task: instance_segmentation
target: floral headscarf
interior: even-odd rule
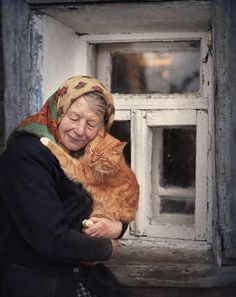
[[[108,131],[114,120],[114,103],[112,95],[97,79],[91,77],[85,76],[75,76],[65,81],[58,89],[45,103],[41,110],[37,113],[33,115],[28,117],[20,123],[20,124],[14,131],[10,138],[11,139],[13,138],[16,132],[27,132],[31,134],[37,135],[39,137],[43,136],[48,138],[55,142],[60,142],[59,140],[58,127],[61,120],[68,109],[74,101],[83,95],[92,92],[102,93],[101,94],[107,104],[107,108],[104,119],[104,124],[106,129]]]

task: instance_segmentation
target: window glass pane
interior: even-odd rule
[[[196,139],[196,128],[172,129],[167,128],[163,130],[163,154],[162,159],[163,167],[161,179],[161,186],[179,186],[185,188],[194,186],[195,182],[195,175]]]
[[[111,76],[111,89],[113,93],[130,94],[158,93],[167,94],[193,92],[199,92],[200,81],[199,77],[200,73],[200,41],[184,42],[152,42],[147,44],[151,46],[141,44],[139,49],[133,50],[132,46],[125,51],[118,51],[111,54],[112,73]]]
[[[153,141],[152,152],[152,221],[155,223],[181,225],[188,225],[194,223],[195,202],[195,184],[196,134],[196,127],[192,126],[183,126],[176,128],[171,127],[163,128],[152,128]]]
[[[115,121],[112,126],[110,130],[110,134],[117,138],[121,141],[125,141],[128,142],[124,149],[124,154],[126,161],[130,167],[131,165],[131,150],[130,131],[130,121]]]
[[[160,197],[160,213],[165,213],[172,214],[170,213],[187,214],[194,214],[194,207],[195,209],[194,200],[192,199],[187,199],[183,197],[178,197],[176,200],[176,197],[173,197],[168,196],[164,197]]]

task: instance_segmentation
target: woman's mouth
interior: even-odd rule
[[[84,142],[85,140],[86,139],[80,138],[74,138],[73,136],[69,135],[67,135],[69,138],[70,139],[74,142]]]

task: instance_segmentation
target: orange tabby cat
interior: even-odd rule
[[[39,140],[52,151],[59,161],[60,165],[64,172],[72,181],[81,183],[88,192],[92,195],[94,202],[94,207],[91,216],[98,217],[104,217],[113,220],[120,220],[124,222],[129,222],[133,220],[137,211],[139,195],[139,187],[135,175],[126,163],[123,154],[123,150],[126,143],[120,141],[102,129],[94,139],[86,146],[84,155],[77,159],[77,158],[72,157],[60,147],[48,139],[44,137]],[[84,226],[88,226],[93,221],[85,220]]]

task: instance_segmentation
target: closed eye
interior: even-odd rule
[[[113,155],[119,155],[121,153],[117,152],[113,152]]]
[[[103,157],[99,157],[99,160],[104,161],[108,160],[107,159]]]
[[[96,126],[97,125],[89,124],[88,125],[89,130],[90,129],[94,129]]]

